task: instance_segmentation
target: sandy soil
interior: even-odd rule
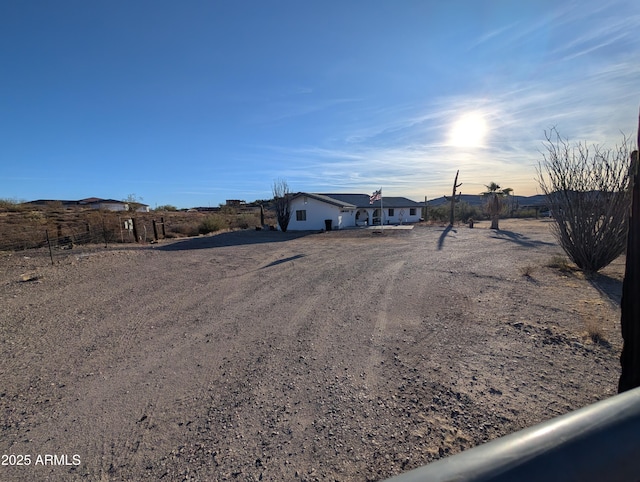
[[[51,267],[43,253],[3,255],[0,259],[0,408],[2,412],[0,438],[0,480],[379,480],[614,395],[619,374],[619,299],[624,266],[621,258],[594,280],[545,266],[560,250],[550,233],[548,221],[503,221],[497,233],[481,223],[475,228],[416,227],[409,231],[351,231],[305,234],[245,231],[141,247],[77,249]],[[593,343],[586,331],[600,331],[605,341]],[[15,466],[19,458],[29,454],[30,465]]]

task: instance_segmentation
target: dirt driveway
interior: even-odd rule
[[[0,409],[2,413],[0,452],[8,465],[0,465],[0,480],[379,480],[613,395],[619,374],[619,305],[623,260],[618,260],[595,281],[545,266],[560,251],[549,231],[549,221],[504,221],[496,233],[482,223],[476,228],[417,227],[409,231],[349,231],[309,234],[243,231],[137,248],[76,250],[53,267],[37,256],[5,255],[0,259]],[[606,340],[595,344],[585,333],[599,331]],[[29,455],[29,465],[16,466],[19,456]]]

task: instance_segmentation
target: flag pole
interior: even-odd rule
[[[383,208],[383,201],[382,188],[380,188],[379,193],[380,191],[381,213],[380,211],[381,227],[381,231],[382,233],[384,229]]]

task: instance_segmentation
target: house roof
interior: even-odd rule
[[[61,203],[64,205],[73,204],[77,204],[77,201],[65,200],[42,199],[41,199],[37,199],[39,200],[29,201],[24,203],[24,204],[28,204],[43,205],[51,203]]]
[[[100,204],[113,204],[124,205],[129,204],[129,202],[112,199],[104,199],[95,197],[92,197],[79,200],[53,200],[41,199],[33,201],[30,201],[24,204],[30,204],[43,205],[49,203],[55,203],[59,202],[65,205],[77,205]],[[144,207],[148,207],[147,204],[135,202],[136,205]]]
[[[356,205],[323,194],[311,193],[300,192],[295,194],[292,199],[294,199],[302,196],[307,197],[321,201],[330,204],[335,205],[343,209],[356,209]]]
[[[94,197],[87,198],[77,201],[80,204],[95,204],[99,203],[104,204],[115,204],[124,205],[129,203],[128,201],[124,201],[112,199],[105,199]],[[145,207],[149,205],[143,203],[135,202],[136,205],[145,206]]]
[[[370,196],[366,194],[335,194],[332,193],[328,194],[321,194],[321,196],[350,204],[358,208],[376,208],[380,207],[381,200],[370,203]],[[423,203],[413,201],[404,197],[387,197],[383,196],[382,202],[382,206],[386,208],[418,208],[423,207]]]

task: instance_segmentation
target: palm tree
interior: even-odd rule
[[[502,189],[497,183],[492,182],[488,185],[486,185],[487,191],[480,194],[486,199],[486,209],[491,218],[491,225],[490,229],[494,229],[499,230],[499,217],[503,210],[505,204],[504,200],[514,189],[508,188]]]

